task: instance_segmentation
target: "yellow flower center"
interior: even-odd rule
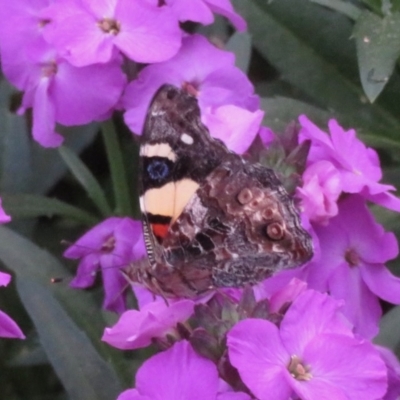
[[[120,31],[121,26],[119,22],[113,19],[109,18],[105,18],[98,22],[98,25],[103,32],[108,33],[113,35],[117,35]]]
[[[304,365],[299,357],[295,355],[294,354],[291,358],[290,363],[289,361],[288,369],[290,373],[296,380],[301,381],[308,381],[312,378],[312,374],[310,372],[310,367],[306,365]]]

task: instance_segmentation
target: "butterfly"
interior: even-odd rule
[[[166,84],[156,94],[147,113],[140,149],[141,182],[140,201],[148,260],[129,268],[126,273],[131,281],[143,283],[152,291],[163,296],[193,297],[219,287],[241,287],[247,284],[254,284],[270,276],[276,271],[301,265],[310,259],[313,254],[311,236],[302,228],[296,207],[272,169],[248,161],[231,151],[220,141],[211,137],[207,128],[201,121],[200,109],[196,98],[182,89]]]

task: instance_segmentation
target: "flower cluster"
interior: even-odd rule
[[[213,22],[213,12],[226,16],[236,28],[243,30],[246,25],[242,18],[236,14],[228,0],[197,0],[189,3],[181,0],[160,1],[156,0],[65,0],[54,2],[50,0],[20,0],[13,2],[2,0],[0,4],[0,17],[4,22],[0,28],[0,50],[4,75],[24,94],[19,114],[32,107],[33,121],[32,133],[35,140],[45,147],[57,147],[64,139],[56,130],[55,124],[76,125],[107,119],[117,106],[129,80],[124,71],[135,69],[127,63],[163,63],[175,56],[184,60],[187,55],[179,56],[184,34],[179,25],[180,21],[191,21],[207,24]],[[233,92],[235,74],[227,84]],[[124,103],[129,103],[129,93],[124,95]],[[204,48],[214,48],[208,43],[203,43]],[[200,78],[205,75],[200,69],[200,75],[193,78]],[[236,105],[234,100],[223,103]],[[128,113],[130,106],[124,106]],[[232,57],[228,56],[231,65]],[[228,111],[220,110],[222,114]]]
[[[261,283],[252,290],[237,291],[227,290],[199,300],[175,299],[166,304],[164,299],[149,296],[144,290],[136,290],[141,310],[129,310],[123,313],[116,325],[105,330],[103,340],[113,346],[124,350],[141,348],[153,343],[167,350],[144,363],[137,376],[137,387],[123,393],[119,399],[157,398],[151,386],[144,378],[152,365],[152,374],[169,376],[173,363],[187,365],[184,382],[192,382],[201,372],[191,372],[192,364],[196,363],[200,354],[209,361],[201,367],[204,375],[213,364],[226,392],[213,392],[210,398],[218,399],[222,396],[254,396],[258,399],[296,400],[301,399],[396,399],[400,394],[400,364],[388,350],[374,346],[370,341],[378,332],[378,323],[381,316],[380,299],[400,305],[400,279],[393,276],[385,266],[387,261],[396,257],[398,253],[397,241],[392,233],[385,232],[368,209],[366,202],[371,201],[395,210],[399,207],[400,201],[389,192],[394,188],[380,183],[381,173],[377,154],[361,142],[352,131],[347,132],[334,121],[330,122],[331,135],[324,132],[302,115],[298,135],[298,146],[309,139],[311,145],[303,173],[303,185],[296,191],[304,223],[312,234],[315,250],[314,258],[307,264],[297,269],[283,271]],[[358,155],[356,160],[344,156],[333,144],[342,143]],[[181,393],[174,385],[164,383],[171,399]],[[273,143],[273,133],[263,128],[263,142]]]

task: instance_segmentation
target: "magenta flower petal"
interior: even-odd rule
[[[141,395],[136,389],[128,389],[120,394],[117,399],[118,400],[153,400],[153,399],[145,395]]]
[[[253,113],[245,109],[232,105],[226,105],[218,108],[211,113],[205,114],[204,119],[205,124],[209,129],[211,135],[215,138],[219,139],[224,142],[229,149],[240,154],[246,151],[254,140],[259,130],[260,124],[263,118],[264,113],[259,110]]]
[[[388,390],[382,400],[398,400],[400,396],[400,363],[396,356],[388,349],[380,346],[376,346],[376,347],[380,354],[382,359],[385,363],[388,371]]]
[[[301,208],[312,221],[322,224],[326,224],[328,220],[338,213],[337,201],[342,190],[340,175],[334,165],[328,161],[319,161],[310,165],[303,174],[303,186],[297,188],[298,197],[302,200]]]
[[[346,233],[349,237],[350,247],[354,248],[360,257],[364,262],[375,263],[383,263],[398,256],[398,246],[397,241],[393,233],[386,233],[381,225],[377,224],[371,214],[368,210],[361,196],[350,196],[342,201],[340,207],[340,216],[331,221],[331,225],[337,225],[339,229]],[[349,230],[347,223],[352,220],[357,221]]]
[[[87,232],[77,241],[64,252],[63,256],[67,258],[75,259],[92,253],[96,250],[100,249],[104,243],[110,236],[118,225],[122,219],[116,217],[112,217],[105,220]]]
[[[146,304],[140,311],[130,310],[122,314],[117,324],[110,328],[106,328],[102,340],[117,348],[124,349],[134,349],[149,346],[153,338],[161,338],[174,329],[177,323],[186,321],[193,313],[195,303],[189,300],[182,300],[168,305],[162,300]]]
[[[186,341],[180,341],[167,351],[155,355],[144,363],[137,373],[136,378],[136,388],[141,395],[145,395],[154,400],[174,400],[179,399],[202,400],[215,400],[218,387],[218,373],[215,364],[209,360],[198,355]]]
[[[55,107],[48,95],[50,80],[45,78],[40,81],[36,89],[33,106],[33,121],[32,134],[35,140],[44,147],[57,147],[61,145],[64,139],[61,135],[55,132]]]
[[[310,365],[310,373],[313,377],[308,381],[304,382],[293,379],[293,388],[301,398],[308,399],[357,399],[374,400],[379,398],[385,393],[387,384],[386,368],[378,353],[369,342],[357,342],[352,338],[341,335],[325,334],[314,338],[304,351],[302,359],[306,365]]]
[[[23,339],[26,338],[16,323],[6,314],[0,310],[0,337],[11,338],[16,338]],[[10,283],[11,279],[11,275],[0,271],[0,286],[6,286]]]
[[[0,310],[0,337],[7,338],[13,338],[24,339],[25,337],[21,330],[15,322],[15,321],[10,318],[7,314]]]
[[[216,400],[251,400],[251,398],[248,394],[240,392],[226,392],[224,393],[218,394]]]
[[[58,63],[58,70],[51,89],[52,91],[51,95],[54,102],[57,106],[56,111],[56,120],[65,125],[71,125],[84,124],[96,120],[111,109],[116,104],[120,97],[123,89],[126,83],[126,78],[121,69],[121,61],[116,59],[108,64],[99,64],[78,68],[72,66],[65,62]]]
[[[5,212],[2,206],[2,201],[0,197],[0,224],[7,223],[11,221],[11,217]]]
[[[394,276],[384,265],[365,264],[360,270],[363,279],[370,291],[380,298],[394,304],[400,304],[400,278]]]
[[[299,355],[303,353],[304,349],[313,338],[322,333],[332,333],[344,335],[351,335],[351,325],[343,316],[339,311],[343,307],[343,302],[335,301],[329,296],[313,290],[307,290],[298,296],[285,315],[280,328],[282,341],[283,341],[290,354],[294,354]],[[296,335],[292,334],[296,331]]]
[[[115,312],[119,314],[125,310],[125,303],[124,292],[127,287],[127,283],[125,278],[115,266],[119,266],[120,258],[114,258],[108,267],[106,262],[102,264],[102,275],[104,291],[105,295],[103,303],[103,308],[107,310]]]
[[[210,7],[213,12],[220,14],[224,16],[231,21],[237,30],[242,31],[246,30],[247,26],[246,21],[238,14],[234,10],[229,0],[204,0]]]
[[[275,313],[279,312],[280,309],[285,305],[291,303],[302,293],[307,289],[307,284],[303,281],[296,278],[293,278],[284,288],[274,293],[269,300],[269,308],[270,312]]]
[[[96,273],[99,267],[99,258],[97,254],[89,254],[83,258],[79,264],[77,273],[73,280],[70,282],[70,286],[74,288],[87,288],[93,285],[95,281],[97,273]],[[71,256],[66,258],[72,258]]]
[[[11,279],[11,275],[7,273],[4,273],[0,271],[0,286],[6,286],[10,283]]]
[[[400,199],[390,193],[384,192],[379,193],[375,194],[371,194],[368,188],[364,188],[364,189],[361,193],[366,199],[371,201],[388,209],[395,211],[400,212]]]
[[[114,42],[117,47],[132,60],[143,63],[151,63],[164,61],[169,59],[177,53],[181,45],[181,32],[176,18],[173,12],[167,7],[155,7],[144,1],[118,0],[115,16],[122,26],[121,32],[116,35]]]
[[[370,338],[374,337],[378,332],[378,322],[381,317],[382,313],[377,296],[371,292],[362,279],[362,275],[361,268],[351,268],[345,263],[338,265],[329,279],[329,290],[332,296],[337,299],[344,299],[343,312],[346,316],[354,325],[354,331],[361,334],[363,337]]]
[[[189,2],[185,0],[166,0],[166,2],[172,9],[176,15],[179,20],[184,22],[189,21],[198,22],[204,25],[211,24],[214,20],[213,14],[208,6],[204,0],[192,0]]]
[[[285,372],[281,365],[287,365],[290,360],[290,355],[282,344],[277,327],[269,321],[254,319],[246,319],[235,325],[228,334],[227,344],[229,351],[229,358],[232,364],[237,368],[244,383],[248,386],[258,399],[265,400],[273,398],[275,400],[287,400],[292,391],[289,385],[286,383]]]

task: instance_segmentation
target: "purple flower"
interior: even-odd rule
[[[191,21],[200,23],[204,25],[211,24],[214,20],[213,12],[223,15],[231,21],[235,28],[241,31],[246,30],[246,23],[242,17],[235,12],[229,0],[192,0],[189,2],[186,0],[165,0],[165,3],[173,9],[180,21]]]
[[[200,356],[194,351],[189,343],[185,341],[180,341],[166,351],[156,355],[145,362],[138,371],[136,375],[136,389],[131,389],[124,392],[118,397],[118,400],[174,400],[179,399],[202,400],[216,400],[217,396],[219,382],[217,368],[213,362]],[[223,400],[234,400],[238,397],[233,396],[231,397],[222,397]],[[239,398],[241,400],[245,400],[246,397]]]
[[[388,192],[396,189],[392,186],[378,183],[382,176],[378,155],[372,148],[368,148],[356,137],[356,133],[353,129],[346,131],[333,119],[329,121],[330,136],[321,130],[304,115],[298,118],[302,127],[300,134],[300,141],[311,139],[311,147],[308,159],[309,164],[325,160],[330,161],[337,169],[339,173],[343,191],[349,193],[358,193],[367,199],[380,205],[396,211],[400,211],[400,200]]]
[[[115,58],[112,62],[80,68],[73,67],[60,56],[51,45],[46,42],[43,37],[44,32],[54,24],[46,16],[48,1],[42,0],[27,1],[22,0],[17,2],[10,2],[3,4],[0,8],[0,15],[4,22],[0,29],[0,47],[2,62],[2,68],[5,75],[16,87],[24,92],[23,103],[18,113],[24,112],[28,108],[33,107],[33,138],[45,147],[56,147],[62,143],[63,137],[54,131],[56,122],[66,125],[77,125],[103,119],[108,115],[119,99],[127,80],[121,69],[121,58]]]
[[[118,100],[126,81],[125,77],[120,68],[120,61],[116,60],[110,63],[78,68],[74,67],[62,59],[58,58],[55,52],[49,48],[43,47],[35,53],[29,61],[15,70],[11,62],[3,65],[3,70],[12,83],[20,89],[25,91],[22,106],[18,113],[24,112],[28,108],[33,107],[33,127],[32,131],[34,139],[45,147],[56,147],[62,143],[63,137],[54,130],[56,122],[66,125],[75,125],[87,123],[96,120],[103,119],[111,110]]]
[[[297,195],[301,200],[301,206],[302,210],[308,217],[312,221],[322,224],[326,224],[331,217],[337,215],[338,211],[337,201],[342,190],[340,175],[338,171],[330,161],[318,161],[308,166],[303,175],[303,186],[297,188]]]
[[[369,338],[374,336],[378,330],[377,326],[381,313],[379,298],[395,304],[400,304],[400,279],[392,275],[384,265],[387,261],[396,257],[398,253],[398,247],[395,235],[385,232],[381,226],[377,224],[365,205],[365,201],[359,195],[351,195],[339,202],[339,214],[330,220],[328,226],[315,226],[315,231],[319,239],[321,254],[319,259],[313,261],[303,268],[304,273],[303,277],[308,283],[310,287],[323,291],[328,291],[334,297],[345,301],[343,312],[355,326],[355,331]]]
[[[181,300],[167,305],[162,299],[145,305],[140,311],[134,310],[125,311],[120,317],[118,322],[111,328],[106,328],[103,335],[102,340],[115,347],[122,349],[134,349],[149,346],[154,338],[164,338],[167,334],[172,335],[178,322],[185,322],[193,313],[195,303],[190,300]]]
[[[150,63],[165,61],[175,55],[180,48],[182,35],[176,16],[169,7],[159,7],[153,1],[143,0],[63,0],[55,3],[46,14],[53,22],[46,31],[46,39],[55,45],[62,55],[75,66],[82,66],[110,61],[119,50],[135,62]]]
[[[149,66],[143,69],[136,80],[130,83],[127,87],[122,100],[123,107],[127,110],[125,114],[125,121],[132,131],[138,134],[142,132],[145,116],[149,105],[155,93],[163,84],[168,83],[185,89],[197,97],[202,114],[203,123],[209,123],[208,127],[213,136],[218,135],[218,130],[234,116],[235,123],[241,128],[241,132],[235,131],[232,141],[234,145],[240,143],[239,136],[247,143],[251,143],[258,131],[258,126],[262,113],[258,110],[259,100],[254,94],[252,86],[243,72],[234,66],[234,55],[216,48],[200,35],[194,35],[183,39],[182,47],[178,54],[169,61]],[[219,108],[223,106],[235,106],[253,113],[239,112],[237,108]],[[253,129],[248,132],[243,129]],[[223,138],[229,142],[230,138]]]
[[[387,385],[386,367],[375,348],[368,342],[354,337],[349,326],[339,311],[339,304],[327,295],[310,290],[300,295],[293,303],[283,318],[279,329],[269,321],[258,319],[249,319],[239,322],[228,334],[229,359],[238,370],[243,381],[259,400],[286,400],[294,393],[302,399],[339,400],[375,400],[384,395]]]
[[[25,337],[21,330],[15,322],[6,314],[0,310],[0,337],[7,338],[15,338],[24,339]],[[0,286],[7,286],[11,280],[11,276],[6,273],[0,272]]]
[[[79,68],[74,67],[62,59],[55,58],[55,54],[51,52],[46,54],[35,63],[30,66],[33,75],[29,86],[20,89],[25,89],[22,108],[18,112],[22,112],[31,107],[33,111],[33,126],[32,133],[35,140],[45,147],[58,147],[63,141],[63,137],[54,131],[56,121],[67,126],[87,123],[95,120],[100,120],[106,117],[118,100],[126,81],[120,67],[120,62],[116,60],[107,64],[100,64]]]
[[[103,308],[120,313],[125,310],[124,300],[122,293],[127,284],[125,279],[120,272],[120,267],[126,266],[129,262],[142,257],[146,253],[142,235],[142,226],[139,221],[135,221],[129,218],[118,218],[114,217],[106,220],[94,227],[84,235],[64,252],[64,257],[74,259],[80,259],[77,275],[71,283],[71,286],[77,288],[86,288],[92,286],[95,280],[97,271],[101,269],[105,293],[105,298]]]

